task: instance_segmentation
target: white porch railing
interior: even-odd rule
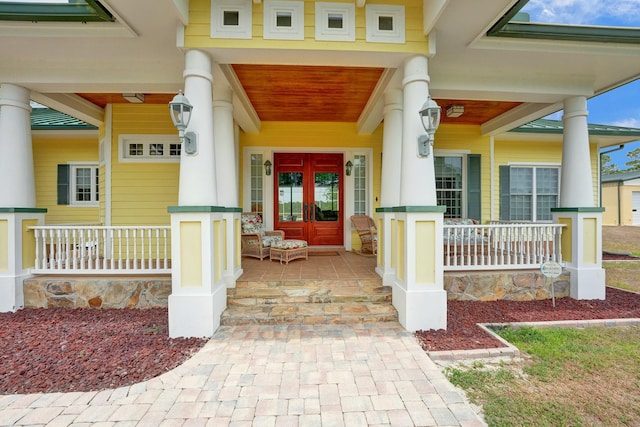
[[[170,226],[37,226],[31,228],[35,232],[36,250],[35,268],[31,272],[37,274],[50,274],[54,273],[75,274],[163,274],[171,273],[170,260]]]
[[[561,238],[563,224],[518,223],[474,225],[445,225],[443,231],[444,259],[444,271],[469,270],[529,269],[539,268],[542,263],[548,261],[562,262]]]

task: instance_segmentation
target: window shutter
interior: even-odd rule
[[[499,178],[500,198],[499,196],[500,204],[500,220],[505,221],[511,220],[510,219],[510,166],[499,166]]]
[[[481,221],[481,154],[468,154],[467,159],[467,217]]]
[[[57,174],[57,204],[62,205],[68,205],[69,203],[70,174],[70,166],[66,164],[59,164]]]

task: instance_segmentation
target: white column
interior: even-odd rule
[[[375,271],[382,277],[384,285],[391,284],[395,275],[395,267],[392,262],[394,254],[394,248],[392,230],[394,223],[394,214],[391,208],[400,204],[400,175],[402,160],[403,95],[400,89],[392,89],[385,93],[383,140],[383,149],[381,183],[381,208],[377,212],[379,226],[378,231],[378,264]]]
[[[193,106],[193,110],[187,131],[195,132],[197,136],[197,143],[198,149],[196,154],[187,154],[182,150],[180,166],[179,195],[179,206],[214,206],[218,204],[216,181],[214,146],[212,91],[213,76],[211,72],[211,59],[206,53],[196,50],[188,50],[185,56],[185,69],[183,73],[185,80],[185,95]]]
[[[29,89],[11,84],[1,84],[0,89],[0,184],[0,238],[0,312],[11,312],[22,308],[24,304],[23,281],[30,276],[29,270],[34,267],[35,255],[35,241],[33,233],[28,227],[44,224],[45,209],[36,209],[35,184],[30,121]]]
[[[405,60],[404,67],[403,92],[404,96],[403,107],[402,154],[401,171],[400,206],[435,206],[437,202],[435,186],[435,176],[433,156],[422,158],[417,157],[418,137],[426,134],[419,116],[419,111],[428,98],[429,90],[428,59],[424,56],[416,56]]]
[[[214,85],[213,92],[213,116],[216,162],[215,166],[218,189],[218,203],[226,208],[223,215],[225,222],[225,251],[223,276],[227,287],[235,287],[236,281],[243,271],[235,256],[238,239],[236,235],[237,230],[236,223],[240,221],[241,210],[238,206],[238,164],[236,158],[235,133],[233,116],[232,91],[227,85]]]
[[[563,121],[564,125],[561,182],[559,207],[594,207],[594,197],[590,155],[589,138],[587,118],[588,114],[585,96],[565,99]]]
[[[602,208],[595,207],[587,118],[586,97],[574,97],[564,100],[564,131],[560,199],[559,208],[552,209],[554,221],[565,225],[561,237],[563,261],[566,269],[570,275],[570,297],[577,299],[606,299],[606,273],[602,266]]]
[[[400,194],[399,190],[401,181],[403,132],[403,95],[401,90],[397,89],[393,89],[385,93],[384,101],[383,144],[383,150],[381,180],[381,194],[380,207],[391,207],[400,205]]]
[[[225,85],[215,85],[213,89],[213,123],[215,147],[215,166],[218,189],[218,204],[227,207],[235,207],[239,206],[238,200],[237,165],[235,154],[234,130],[233,115],[232,92],[230,88]]]
[[[1,84],[0,89],[0,182],[5,184],[0,185],[0,207],[8,207],[31,208],[36,206],[35,185],[30,118],[31,107],[29,102],[30,91],[25,88],[10,84]]]

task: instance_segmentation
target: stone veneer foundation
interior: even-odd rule
[[[556,298],[569,296],[569,273],[565,272],[554,280],[548,279],[537,270],[527,270],[523,271],[510,271],[502,272],[496,271],[445,273],[444,278],[444,288],[447,292],[449,300],[471,300],[484,301],[507,300],[521,301],[547,299],[551,298],[550,284],[553,283],[554,289],[554,294]]]
[[[24,281],[24,290],[25,308],[51,308],[55,307],[76,308],[142,308],[167,307],[168,297],[171,292],[171,276],[159,276],[157,277],[125,278],[111,277],[100,278],[94,277],[55,278],[49,277],[32,277]]]
[[[139,278],[106,277],[104,278],[84,276],[71,278],[41,277],[36,276],[25,280],[24,285],[25,308],[51,308],[55,307],[78,308],[140,308],[167,307],[168,296],[171,292],[171,276],[163,276]],[[501,272],[495,271],[476,272],[444,273],[444,287],[448,295],[448,299],[488,301],[501,300],[516,300],[521,301],[551,298],[550,283],[540,272],[536,271]],[[569,296],[569,274],[565,273],[553,281],[555,298]]]

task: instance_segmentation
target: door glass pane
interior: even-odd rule
[[[278,217],[279,221],[292,221],[299,222],[303,221],[303,208],[302,204],[303,192],[302,186],[303,178],[303,172],[278,172],[278,187],[279,191],[278,198]]]
[[[315,201],[315,221],[337,221],[339,213],[339,177],[337,173],[315,173],[314,197]]]

